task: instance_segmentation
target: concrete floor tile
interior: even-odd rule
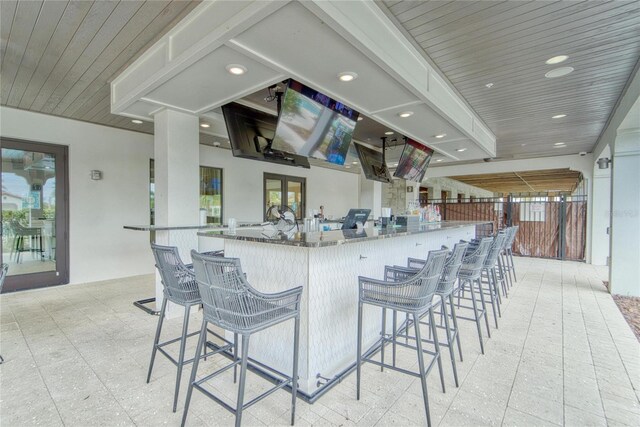
[[[568,427],[607,427],[607,422],[606,418],[594,415],[593,413],[567,405],[565,405],[565,425]]]
[[[555,426],[559,425],[550,422],[533,416],[509,407],[506,411],[502,424],[503,427],[512,427],[533,426],[540,427]]]
[[[432,421],[441,425],[550,425],[554,424],[577,425],[640,425],[638,403],[640,396],[640,347],[610,296],[600,283],[607,270],[579,263],[517,258],[518,279],[505,300],[498,330],[491,326],[491,340],[482,326],[486,354],[481,356],[474,322],[459,321],[464,361],[457,363],[461,386],[454,388],[448,353],[443,349],[443,365],[448,393],[441,393],[437,366],[427,377]],[[154,276],[146,276],[97,283],[59,287],[30,292],[2,295],[0,319],[0,347],[7,362],[0,366],[0,409],[3,425],[130,425],[151,426],[180,424],[190,368],[183,375],[177,414],[171,411],[176,370],[164,357],[158,356],[150,385],[145,382],[157,317],[149,316],[132,306],[131,301],[153,293]],[[313,405],[298,400],[296,425],[426,425],[419,380],[368,364],[363,367],[362,400],[355,400],[355,374],[349,376]],[[280,391],[245,411],[243,425],[289,425],[290,396]],[[194,392],[187,425],[234,425],[234,416],[200,393]],[[212,382],[211,389],[233,403],[237,390],[229,371]],[[397,361],[413,370],[417,364],[415,351],[400,349]],[[182,319],[166,320],[162,336],[178,336]],[[247,396],[258,394],[266,386],[250,374],[247,385]],[[201,364],[200,376],[217,369],[223,363],[212,359]],[[200,322],[201,312],[195,312],[189,323],[195,331]],[[195,339],[187,344],[187,355],[194,351]]]
[[[524,392],[514,391],[511,395],[509,401],[508,406],[519,411],[556,424],[563,424],[563,405],[561,401],[552,401],[536,395]]]

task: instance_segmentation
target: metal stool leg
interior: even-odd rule
[[[396,352],[397,344],[396,346],[397,332],[397,311],[393,309],[393,317],[392,326],[393,330],[392,333],[392,359],[393,365],[395,368],[396,364]]]
[[[448,347],[452,363],[452,366],[454,377],[456,387],[459,387],[458,377],[457,373],[454,350],[454,344],[452,338],[452,334],[449,321],[449,318],[446,306],[446,302],[443,297],[441,300],[441,312],[444,318],[445,329],[447,336]]]
[[[513,258],[512,250],[510,248],[508,252],[512,271],[513,269],[513,277],[515,282],[517,282],[517,277],[514,263]]]
[[[480,298],[482,307],[482,314],[484,317],[487,329],[488,337],[491,338],[490,331],[488,317],[488,315],[485,298],[484,297],[484,293],[482,289],[482,284],[481,279],[480,277],[477,281],[478,285]]]
[[[234,333],[234,362],[238,361],[238,340],[239,338],[237,333]],[[237,381],[237,363],[234,366],[234,385]]]
[[[245,388],[247,367],[248,357],[249,341],[250,335],[242,335],[242,356],[240,376],[240,381],[236,409],[236,417],[235,426],[240,427],[241,423],[243,408],[243,404]]]
[[[357,392],[356,390],[357,400],[361,399],[360,398],[361,370],[362,348],[362,318],[363,304],[359,302],[358,311],[357,339],[357,361],[356,372]]]
[[[416,314],[414,312],[413,316],[416,333],[416,344],[419,367],[421,384],[423,393],[423,397],[427,421],[427,425],[430,427],[431,425],[430,413],[429,409],[428,396],[425,367],[424,356],[422,346],[422,342],[419,327],[416,325],[419,325],[419,320]]]
[[[442,359],[440,349],[435,321],[433,313],[433,309],[432,306],[429,310],[429,316],[430,328],[433,333],[433,340],[435,351],[435,357],[437,358],[437,362],[440,375],[441,382],[442,388],[443,393],[446,393],[445,383],[442,363]],[[415,325],[417,330],[419,327],[419,323]]]
[[[184,427],[186,421],[194,384],[196,376],[200,358],[196,357],[194,360],[189,382],[187,394],[182,418],[181,427]],[[199,355],[201,350],[206,351],[206,337],[207,321],[203,319],[202,325],[201,329],[197,348],[195,354]]]
[[[484,348],[482,335],[480,322],[480,318],[478,314],[477,303],[475,296],[474,286],[473,282],[469,282],[471,286],[470,287],[471,296],[474,314],[475,319],[477,328],[481,351],[482,354],[484,354]]]
[[[149,383],[153,368],[159,340],[164,319],[166,309],[167,305],[167,299],[164,297],[160,313],[159,314],[159,318],[154,341],[150,363],[148,371],[148,374],[146,382]]]
[[[298,365],[299,343],[300,321],[300,317],[295,317],[294,336],[293,363],[292,382],[291,386],[292,388],[292,399],[291,420],[291,424],[293,427],[295,420],[295,414],[297,394],[298,384]]]
[[[175,389],[173,407],[173,412],[176,412],[177,406],[177,402],[179,391],[182,371],[184,363],[184,357],[188,331],[188,324],[189,320],[190,306],[186,306],[184,314],[183,326],[182,335],[180,343],[180,351],[177,366],[177,372]],[[199,351],[195,357],[199,357]]]
[[[487,283],[489,294],[495,325],[496,328],[498,328],[498,316],[496,308],[496,302],[494,297],[495,287],[495,283],[493,280],[493,269],[486,269],[487,277]],[[482,284],[482,280],[480,280],[481,290],[480,288],[481,295],[483,295]],[[485,319],[488,321],[486,311],[485,313]],[[487,325],[488,328],[488,323]]]
[[[463,358],[461,346],[460,335],[457,322],[457,317],[455,309],[455,306],[453,298],[453,294],[449,294],[449,302],[451,309],[451,316],[454,328],[456,332],[456,339],[458,347],[458,351],[461,363],[463,360]]]
[[[381,335],[382,339],[381,344],[381,364],[384,365],[385,348],[386,330],[386,308],[382,308],[382,318]],[[385,367],[381,366],[380,367],[381,372],[383,372]]]

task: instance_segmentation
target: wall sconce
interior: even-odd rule
[[[607,169],[609,168],[609,164],[613,162],[612,161],[610,158],[599,158],[596,163],[598,164],[599,169]]]
[[[94,180],[101,180],[102,178],[102,171],[96,170],[92,170],[90,174],[91,179]]]

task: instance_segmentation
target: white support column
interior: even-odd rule
[[[640,128],[618,130],[613,150],[611,221],[611,247],[610,280],[611,292],[615,294],[640,296],[640,149]]]
[[[595,163],[592,184],[591,200],[587,201],[591,206],[591,222],[590,245],[591,249],[589,262],[594,265],[606,265],[610,252],[609,235],[608,231],[611,223],[610,215],[611,209],[611,168],[605,169],[601,169]],[[611,158],[610,150],[606,149],[600,157]]]
[[[374,219],[381,217],[382,197],[382,183],[377,181],[369,180],[361,173],[360,175],[359,208],[371,209],[371,213]]]
[[[199,224],[199,117],[171,110],[163,110],[154,116],[154,167],[155,189],[155,225],[160,226],[191,226]],[[182,260],[186,263],[191,263],[190,250],[199,248],[196,230],[179,230],[156,232],[156,242],[163,245],[178,246]],[[160,308],[163,296],[161,282],[157,274],[156,283],[156,306]],[[167,317],[181,316],[181,311],[169,304]]]

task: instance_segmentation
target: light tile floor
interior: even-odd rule
[[[447,393],[442,393],[436,369],[428,378],[433,425],[504,425],[508,426],[569,425],[640,425],[640,346],[602,283],[607,270],[579,263],[517,258],[519,280],[504,301],[499,330],[492,329],[492,338],[486,341],[486,354],[481,356],[474,323],[461,322],[464,362],[458,364],[461,386],[455,388],[447,352],[444,357]],[[171,413],[175,368],[159,355],[150,385],[144,382],[157,319],[132,306],[132,301],[153,294],[153,277],[146,276],[90,284],[65,286],[1,296],[1,351],[6,361],[0,368],[0,425],[5,426],[58,425],[81,426],[106,425],[179,425],[189,368],[185,371],[177,414]],[[355,375],[350,376],[312,406],[299,401],[296,425],[426,425],[419,380],[394,372],[382,372],[371,364],[364,367],[362,400],[355,401]],[[288,425],[290,396],[281,390],[246,411],[243,425]],[[195,392],[187,425],[233,425],[233,416],[200,394]],[[215,384],[216,391],[232,399],[235,390],[228,376]],[[415,353],[402,350],[397,358],[407,367],[416,367]],[[255,393],[265,385],[251,375],[248,381],[248,393]],[[180,332],[180,320],[169,320],[164,331],[176,335]],[[202,372],[211,372],[220,362],[210,357]],[[200,319],[197,313],[192,320],[192,329],[197,329]],[[196,343],[194,339],[187,350],[192,353]]]

